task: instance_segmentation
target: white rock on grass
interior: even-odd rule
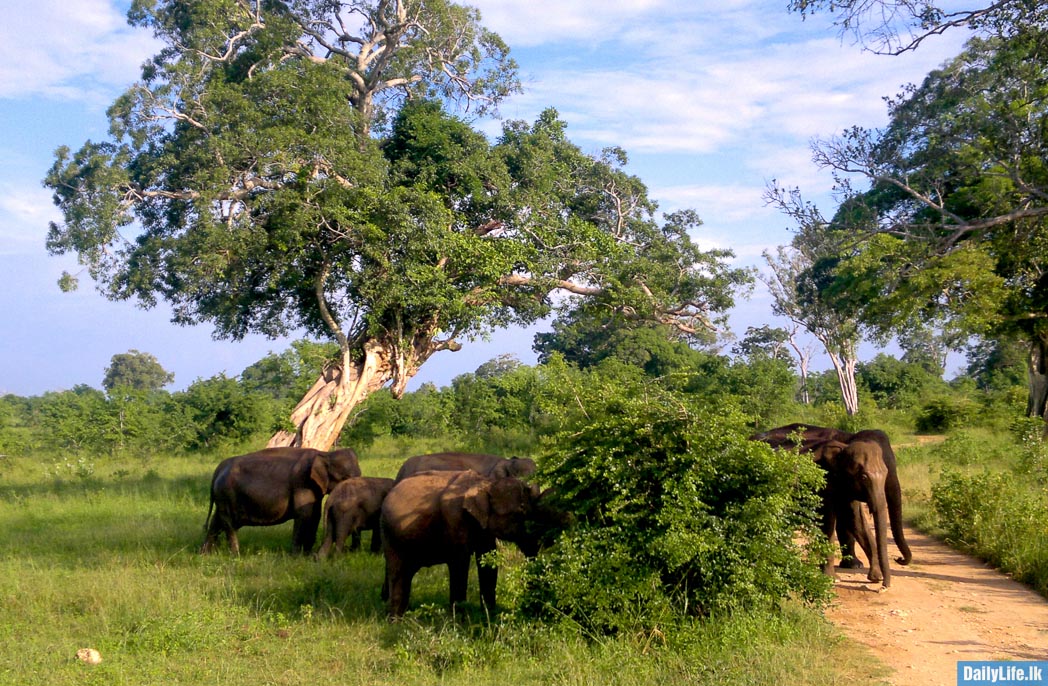
[[[82,648],[77,651],[76,656],[81,662],[92,665],[99,664],[102,660],[100,653],[96,650],[92,648]]]

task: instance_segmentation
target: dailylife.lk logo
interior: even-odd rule
[[[1048,661],[963,661],[957,663],[957,686],[1035,686],[1039,685],[1048,686]]]

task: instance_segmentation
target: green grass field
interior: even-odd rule
[[[242,557],[199,555],[211,471],[219,458],[192,457],[121,463],[3,458],[0,466],[0,684],[63,686],[75,684],[520,684],[870,684],[873,667],[867,655],[845,640],[814,610],[789,602],[779,615],[721,618],[685,627],[656,627],[632,637],[584,637],[566,627],[543,626],[515,619],[507,611],[488,619],[481,611],[473,576],[466,610],[454,618],[448,614],[446,570],[426,569],[416,580],[410,613],[402,622],[388,624],[378,594],[383,571],[381,558],[363,551],[321,562],[289,555],[290,525],[241,530]],[[361,455],[365,475],[392,475],[403,459],[397,445]],[[95,667],[78,662],[74,654],[82,647],[96,647],[104,661]],[[512,602],[512,573],[500,578],[500,603]]]

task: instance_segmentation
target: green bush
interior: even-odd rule
[[[569,394],[580,409],[553,439],[541,462],[540,477],[551,482],[563,505],[575,515],[575,523],[549,552],[529,563],[520,606],[527,613],[571,619],[593,634],[649,629],[674,617],[719,615],[739,610],[767,610],[787,596],[821,599],[830,585],[813,560],[825,552],[813,516],[823,475],[809,458],[747,440],[745,417],[736,411],[710,408],[654,385],[597,383],[575,387],[553,380],[557,392]],[[798,539],[813,542],[809,548],[797,544]]]
[[[941,433],[970,424],[978,409],[976,403],[967,398],[959,396],[937,398],[926,403],[919,409],[915,424],[917,431],[925,433]]]
[[[932,500],[936,520],[947,542],[982,558],[1043,594],[1048,596],[1048,549],[1043,544],[1045,523],[1048,519],[1048,501],[1043,490],[1030,488],[1011,473],[986,471],[971,475],[947,468],[932,488]]]

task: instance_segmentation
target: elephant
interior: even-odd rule
[[[811,452],[815,460],[827,473],[822,512],[823,533],[831,538],[839,522],[843,519],[843,529],[854,532],[856,539],[864,549],[870,561],[870,571],[868,577],[871,581],[880,581],[884,589],[890,588],[891,576],[887,547],[888,513],[886,490],[888,470],[879,441],[872,437],[852,438],[847,444],[831,438],[812,447]],[[868,503],[873,518],[874,540],[870,542],[868,529],[859,503]],[[833,555],[829,556],[823,571],[833,575]]]
[[[448,565],[451,608],[466,599],[471,556],[476,558],[481,598],[487,611],[494,611],[497,571],[496,567],[480,562],[484,555],[495,550],[497,539],[516,543],[525,556],[537,555],[545,520],[538,486],[528,484],[514,477],[490,478],[469,470],[459,471],[432,471],[418,474],[397,483],[383,502],[380,523],[386,573],[381,596],[387,603],[389,617],[394,620],[407,610],[413,577],[421,568],[443,564]]]
[[[381,538],[379,528],[381,504],[395,483],[392,478],[368,477],[354,477],[341,482],[331,491],[324,505],[325,517],[325,536],[317,555],[317,559],[324,559],[329,556],[333,546],[337,553],[343,552],[346,536],[352,536],[350,550],[358,550],[361,546],[361,532],[366,529],[372,531],[370,550],[375,554],[381,551]]]
[[[795,423],[750,436],[751,440],[761,440],[775,447],[795,447],[794,436],[801,438],[800,452],[813,453],[814,460],[829,472],[830,461],[819,457],[816,453],[828,449],[843,450],[826,442],[834,442],[848,446],[854,443],[859,444],[853,452],[864,453],[873,452],[867,444],[877,444],[879,456],[875,460],[883,463],[885,472],[883,488],[886,512],[893,538],[902,555],[895,562],[907,566],[913,557],[905,537],[902,520],[902,498],[895,455],[887,436],[883,431],[871,429],[853,433],[831,428],[821,427],[800,423]],[[878,548],[871,539],[860,502],[868,502],[876,523],[877,514],[875,502],[863,499],[846,500],[850,513],[845,512],[842,502],[824,502],[824,510],[835,512],[836,532],[842,547],[846,566],[862,567],[855,556],[856,541],[864,549],[871,566],[869,577],[871,581],[882,581],[887,560],[874,560]],[[846,496],[837,494],[855,490],[855,483],[842,490],[843,482],[833,491],[828,474],[827,490],[824,494],[824,500],[840,501]],[[867,458],[852,455],[850,451],[845,457],[844,463],[850,464]]]
[[[411,456],[402,465],[396,476],[398,482],[415,474],[426,471],[453,471],[470,470],[492,478],[511,477],[523,478],[536,472],[536,463],[529,458],[505,458],[495,455],[451,452]]]
[[[212,479],[209,510],[205,525],[206,535],[200,552],[208,553],[213,550],[221,533],[225,533],[231,552],[239,555],[239,544],[236,532],[241,526],[269,526],[293,520],[292,551],[307,554],[313,549],[321,516],[321,504],[324,496],[341,481],[362,475],[356,452],[348,448],[329,451],[295,447],[276,447],[225,459],[216,468]]]

